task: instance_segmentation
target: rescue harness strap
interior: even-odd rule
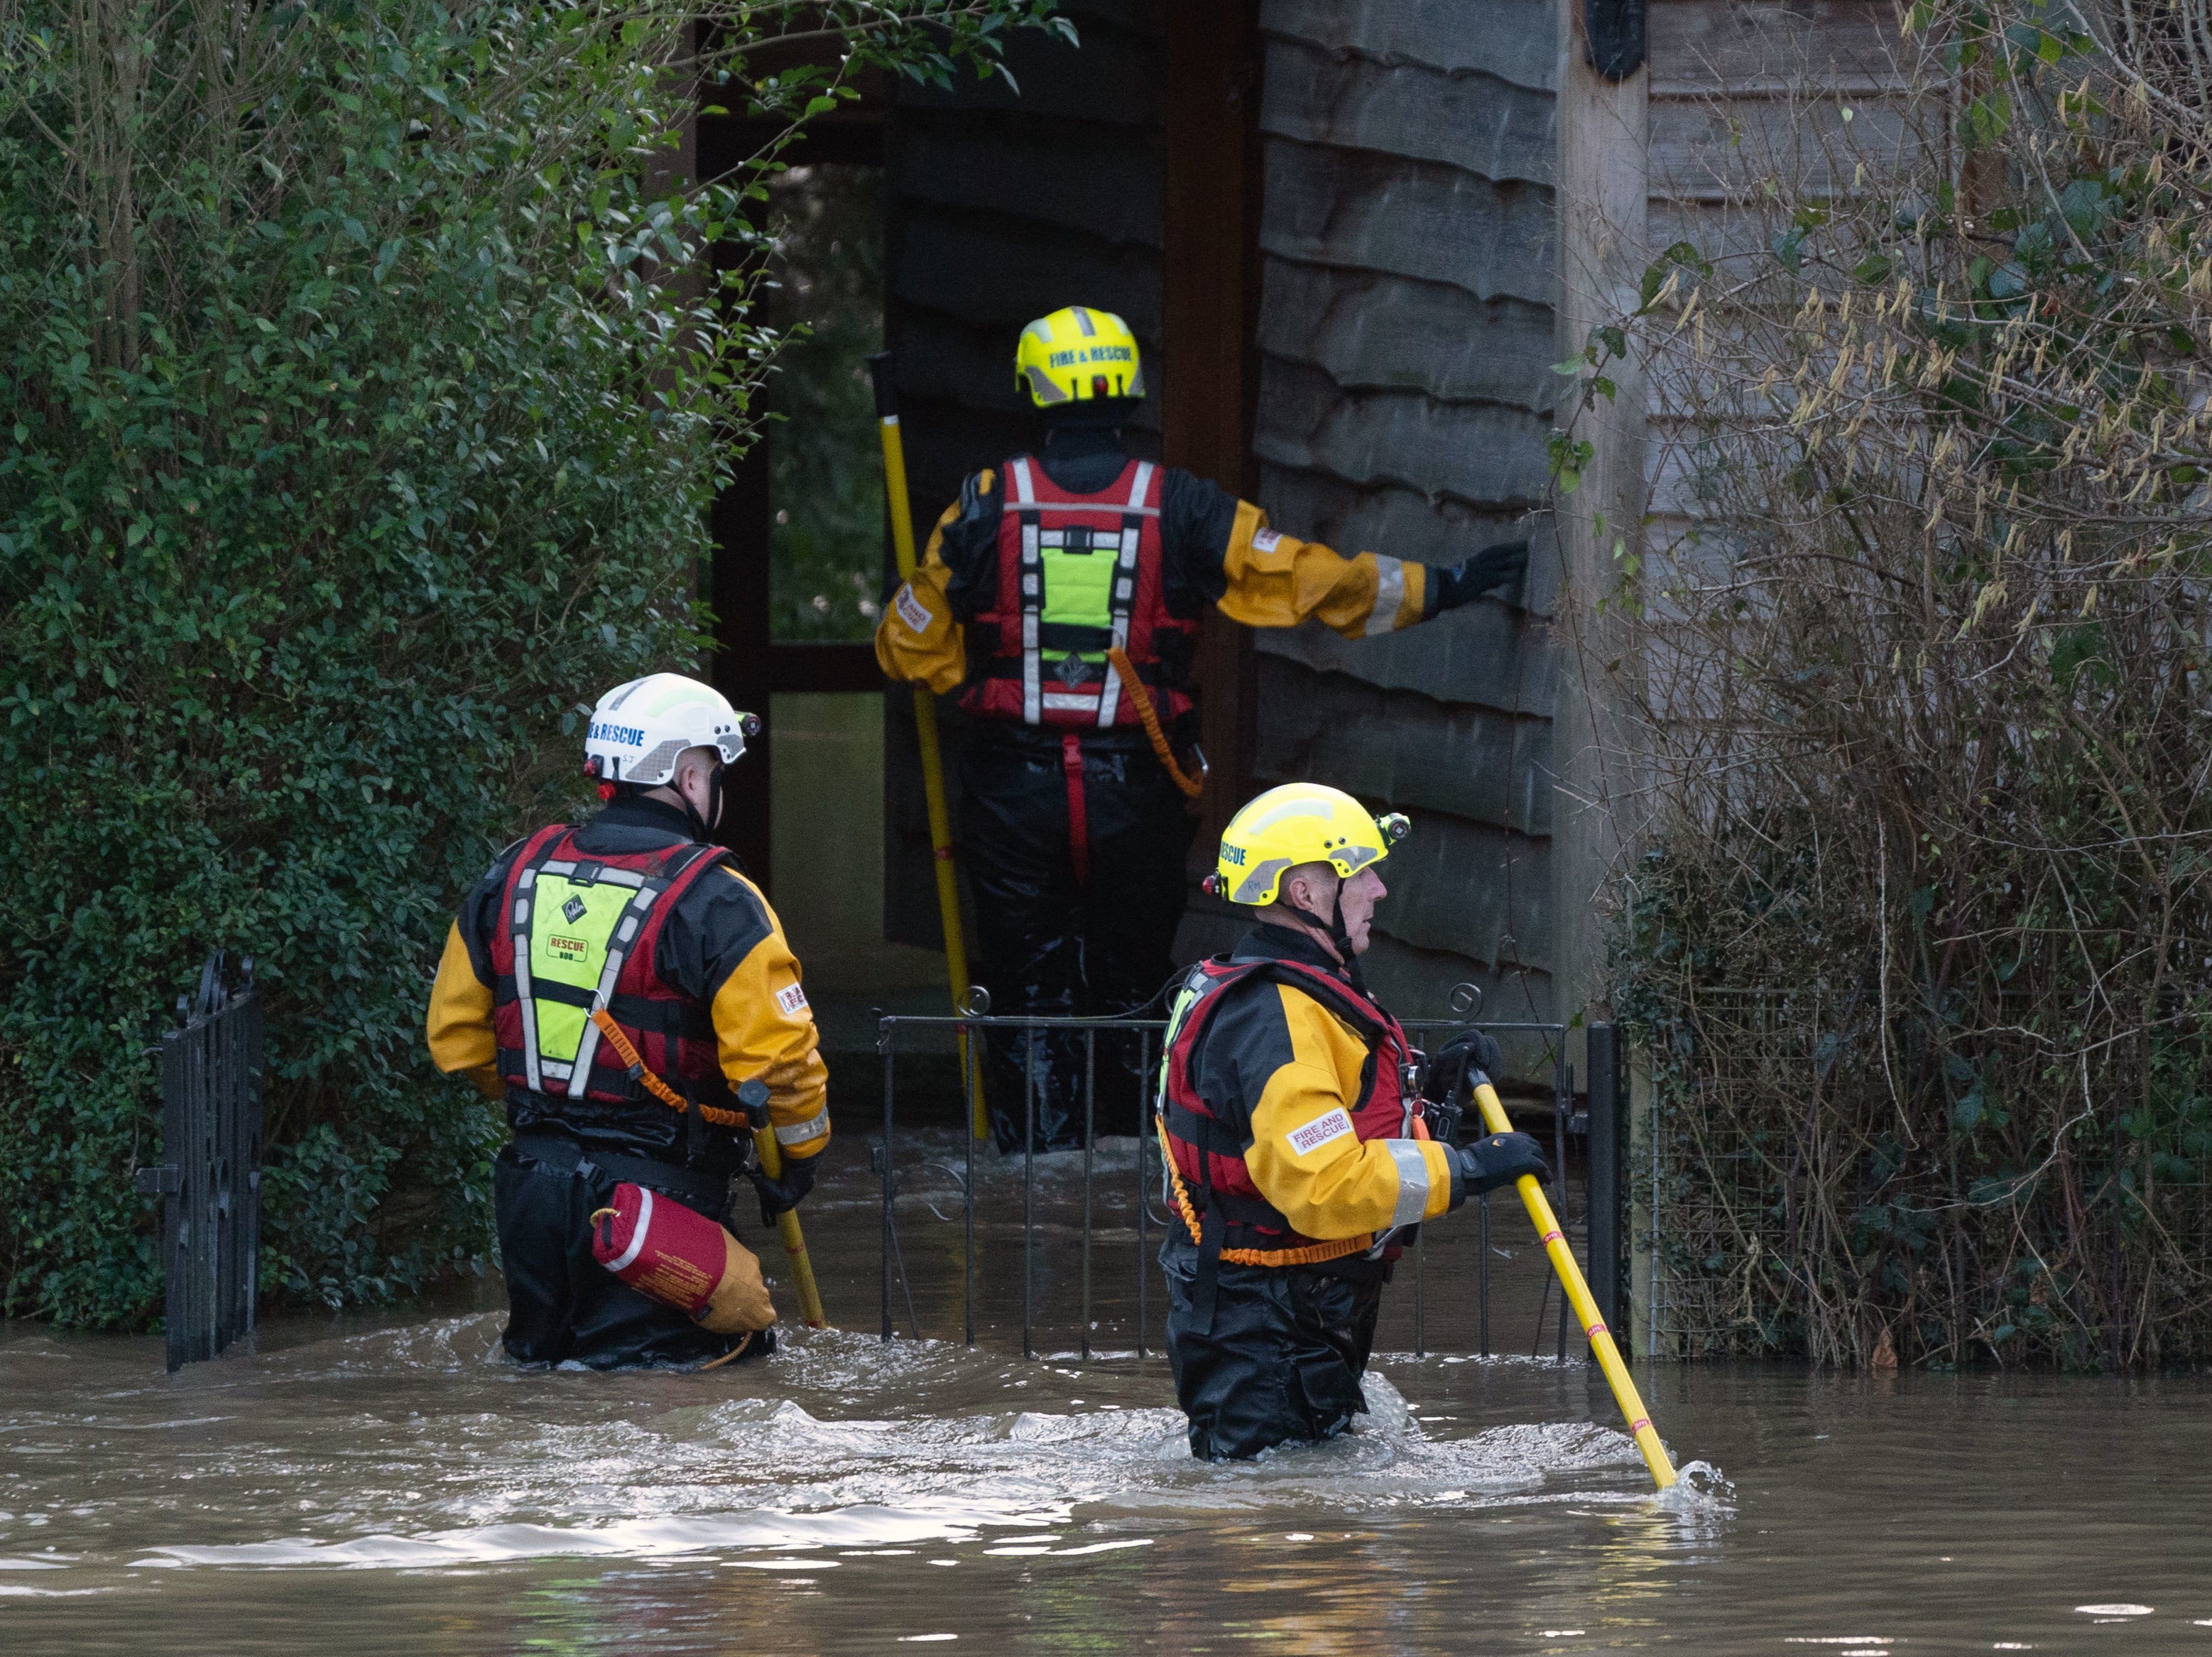
[[[1117,644],[1108,650],[1107,657],[1130,699],[1156,754],[1178,789],[1188,797],[1195,799],[1202,792],[1209,770],[1202,751],[1197,751],[1198,777],[1191,779],[1177,765],[1152,701],[1125,650]]]
[[[1077,885],[1087,886],[1090,870],[1090,850],[1082,752],[1079,738],[1070,730],[1062,735],[1062,766],[1066,779],[1069,822],[1069,850]]]
[[[702,1214],[714,1216],[726,1212],[728,1205],[727,1183],[686,1167],[652,1159],[586,1148],[567,1135],[538,1130],[518,1130],[512,1143],[516,1152],[556,1173],[589,1176],[599,1173],[660,1193]]]
[[[1134,463],[1133,486],[1125,506],[1114,507],[1095,503],[1040,503],[1036,498],[1028,456],[1010,461],[1006,475],[1013,486],[1020,536],[1019,570],[1024,723],[1039,724],[1045,710],[1095,712],[1097,726],[1109,728],[1116,721],[1120,685],[1113,676],[1105,679],[1095,699],[1085,693],[1045,693],[1042,689],[1042,619],[1046,600],[1042,521],[1044,512],[1115,512],[1122,519],[1119,535],[1104,542],[1115,549],[1115,567],[1110,575],[1108,629],[1110,649],[1121,650],[1128,641],[1136,588],[1143,518],[1157,515],[1158,509],[1146,506],[1156,466],[1149,460]]]
[[[538,997],[575,1004],[571,985],[536,985],[531,966],[536,887],[539,876],[567,877],[573,885],[628,886],[634,892],[606,945],[607,957],[591,999],[600,1007],[612,997],[631,947],[656,901],[721,856],[718,848],[696,845],[665,862],[657,874],[607,868],[592,859],[554,860],[552,856],[570,832],[563,825],[550,825],[526,853],[514,886],[514,899],[508,923],[515,982],[524,1033],[523,1053],[527,1086],[533,1091],[545,1091],[547,1081],[563,1081],[569,1098],[586,1097],[599,1034],[595,1017],[568,1065],[544,1059],[540,1051],[536,1003]],[[636,1063],[634,1049],[628,1062]]]
[[[663,1078],[645,1066],[635,1045],[604,1007],[595,1007],[590,1014],[591,1020],[627,1067],[628,1075],[659,1100],[681,1114],[695,1107],[692,1103],[676,1092]],[[702,1118],[724,1127],[751,1129],[750,1120],[744,1112],[700,1104],[695,1106]]]

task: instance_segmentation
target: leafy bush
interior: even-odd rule
[[[430,1072],[420,1036],[424,996],[455,899],[506,838],[574,802],[577,703],[636,673],[696,663],[702,642],[690,588],[724,449],[743,436],[769,341],[747,324],[743,277],[713,292],[690,278],[716,238],[759,239],[738,216],[755,174],[691,189],[670,171],[685,75],[743,87],[755,113],[803,119],[842,95],[837,75],[869,62],[942,78],[960,60],[987,64],[1001,27],[1047,12],[1041,3],[811,7],[844,68],[739,75],[784,8],[712,9],[648,1],[612,12],[382,0],[270,9],[8,1],[0,9],[0,815],[14,861],[0,905],[0,1311],[111,1326],[145,1321],[160,1289],[151,1216],[131,1176],[159,1153],[156,1071],[147,1051],[213,944],[253,954],[270,1019],[264,1282],[332,1303],[392,1295],[485,1258],[495,1109]],[[711,60],[681,61],[695,37],[716,42]]]

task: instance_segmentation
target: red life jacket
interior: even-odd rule
[[[1006,460],[1001,472],[1005,505],[1000,522],[998,581],[992,608],[977,615],[969,632],[976,645],[975,669],[958,703],[965,712],[988,718],[1070,728],[1137,726],[1141,722],[1104,654],[1114,644],[1124,649],[1165,722],[1193,708],[1188,664],[1198,623],[1170,616],[1164,601],[1160,509],[1164,470],[1154,463],[1130,460],[1112,485],[1091,495],[1060,490],[1034,456]]]
[[[1365,1251],[1375,1242],[1371,1234],[1351,1239],[1316,1240],[1303,1234],[1261,1195],[1243,1158],[1252,1137],[1249,1113],[1257,1100],[1238,1101],[1225,1118],[1205,1100],[1192,1081],[1192,1064],[1229,988],[1255,978],[1290,985],[1316,1000],[1353,1030],[1369,1050],[1349,1115],[1358,1141],[1413,1137],[1418,1100],[1413,1085],[1412,1051],[1402,1029],[1393,1015],[1329,972],[1279,959],[1237,962],[1221,957],[1200,962],[1187,976],[1173,1011],[1164,1063],[1158,1124],[1194,1242],[1206,1209],[1217,1209],[1222,1217],[1222,1258],[1234,1263],[1278,1265],[1311,1264]],[[1395,1258],[1395,1246],[1382,1258]]]
[[[557,824],[531,836],[509,868],[497,926],[489,941],[495,974],[494,1024],[497,1072],[504,1082],[550,1096],[612,1103],[652,1103],[588,1017],[592,1007],[603,1003],[650,1069],[693,1102],[720,1105],[732,1092],[720,1067],[710,1008],[659,979],[653,964],[662,928],[686,891],[723,860],[720,848],[689,842],[653,852],[594,856],[578,850],[569,826]]]

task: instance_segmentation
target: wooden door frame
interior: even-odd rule
[[[1219,0],[1213,5],[1167,7],[1164,132],[1162,423],[1164,459],[1249,500],[1256,491],[1257,466],[1252,446],[1259,382],[1257,321],[1261,293],[1259,240],[1262,187],[1260,113],[1262,63],[1259,0]],[[1212,868],[1219,832],[1250,792],[1256,743],[1256,673],[1251,631],[1216,612],[1208,614],[1194,664],[1202,691],[1201,740],[1212,769],[1192,852],[1193,867]]]
[[[770,632],[772,502],[764,429],[733,462],[731,478],[714,503],[710,518],[713,551],[701,585],[714,616],[710,679],[739,710],[760,715],[764,728],[734,774],[719,839],[734,851],[750,878],[768,891],[772,872],[771,698],[779,692],[875,692],[884,684],[870,643],[778,643]],[[886,125],[880,109],[822,121],[784,152],[789,163],[884,164]],[[702,178],[720,177],[774,136],[775,128],[733,117],[702,115],[696,119],[698,161]],[[735,257],[727,249],[716,249],[717,260]]]

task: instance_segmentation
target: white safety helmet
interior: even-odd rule
[[[738,712],[721,693],[703,683],[679,674],[661,672],[627,682],[605,693],[592,710],[586,746],[586,771],[603,783],[654,787],[672,782],[679,756],[689,748],[715,747],[725,764],[736,761],[745,752],[745,738],[760,728],[757,716]]]

